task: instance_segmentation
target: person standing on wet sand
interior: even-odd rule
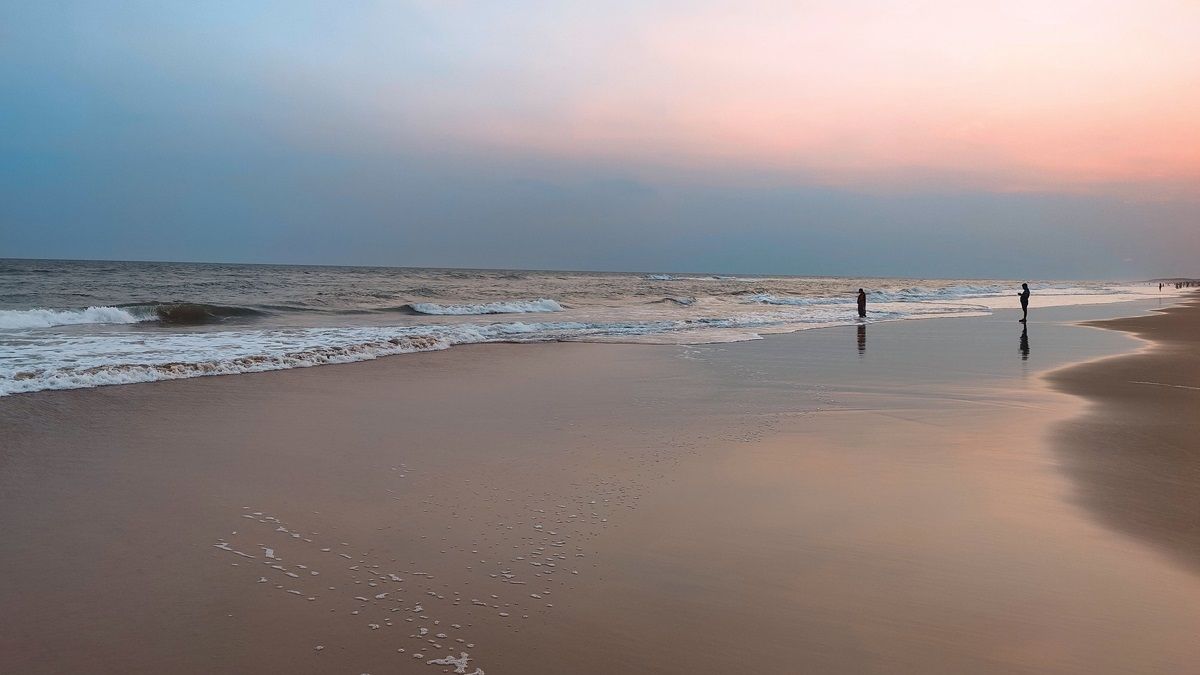
[[[1027,322],[1029,297],[1031,293],[1027,283],[1023,283],[1022,286],[1023,291],[1019,295],[1023,315],[1019,322],[1023,323]]]
[[[857,304],[858,314],[860,318],[866,318],[866,294],[863,288],[858,289]]]

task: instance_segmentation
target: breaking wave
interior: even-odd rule
[[[391,338],[352,344],[315,346],[276,354],[257,354],[191,361],[175,361],[163,363],[112,363],[83,367],[66,366],[55,368],[22,370],[10,374],[0,372],[0,396],[46,390],[89,388],[99,386],[183,379],[206,376],[241,374],[364,361],[392,355],[440,350],[451,346],[448,342],[432,336],[416,336]]]
[[[563,311],[563,307],[556,301],[549,299],[539,299],[535,300],[508,301],[477,304],[458,304],[412,303],[404,305],[399,309],[413,313],[429,315],[477,315],[519,313],[538,313]]]
[[[137,314],[125,308],[102,306],[95,306],[80,310],[31,309],[25,310],[0,310],[0,329],[18,330],[27,329],[48,328],[58,326],[86,324],[130,324],[153,319],[147,316]]]
[[[107,267],[42,297],[27,278],[9,286],[0,315],[0,396],[49,389],[63,389],[275,370],[358,361],[475,343],[571,341],[682,344],[752,340],[767,334],[862,323],[854,309],[854,290],[867,285],[870,322],[976,315],[1017,306],[1014,283],[971,280],[846,280],[739,278],[735,284],[722,279],[661,274],[620,276],[529,272],[529,282],[499,291],[511,299],[485,302],[496,293],[497,273],[464,271],[411,273],[414,279],[432,278],[428,289],[392,272],[367,284],[360,269],[335,273],[347,277],[337,283],[323,278],[310,287],[307,270],[288,280],[286,271],[270,268],[258,282],[226,281],[224,273],[183,287],[172,279],[155,292],[158,267],[144,272],[118,293],[95,287],[111,274]],[[1147,297],[1147,288],[1098,282],[1035,282],[1034,295],[1038,307],[1109,302]],[[146,298],[201,297],[226,304],[142,300]],[[393,306],[411,297],[438,301]],[[566,306],[543,295],[570,300]]]
[[[161,323],[176,325],[196,325],[220,322],[228,319],[261,316],[263,312],[250,308],[196,303],[165,303],[140,307],[142,311],[150,313]]]
[[[762,333],[786,332],[846,323],[845,312],[832,311],[806,317],[774,312],[746,314],[735,317],[701,317],[684,319],[604,322],[524,322],[448,324],[413,326],[238,330],[148,333],[143,331],[110,332],[75,336],[68,342],[33,342],[10,345],[11,358],[7,364],[0,362],[0,396],[51,389],[65,389],[258,372],[369,360],[387,356],[445,349],[456,345],[496,342],[521,342],[579,341],[675,344],[686,342],[723,342],[760,339]],[[960,308],[937,308],[938,315],[968,315]],[[881,316],[881,320],[906,318]]]
[[[219,322],[230,318],[260,316],[262,312],[248,308],[195,303],[147,303],[118,306],[92,306],[85,309],[54,309],[0,310],[0,329],[23,330],[75,325],[130,324],[155,321],[170,325],[195,325]]]
[[[797,306],[801,307],[850,303],[854,301],[853,297],[842,298],[832,297],[782,296],[764,293],[756,293],[745,297],[748,302],[772,305],[789,306]]]

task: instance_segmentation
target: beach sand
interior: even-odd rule
[[[1057,371],[1050,380],[1064,391],[1086,397],[1093,404],[1089,414],[1061,426],[1059,437],[1073,481],[1080,486],[1083,501],[1112,527],[1166,551],[1200,573],[1200,299],[1147,316],[1095,322],[1089,325],[1132,333],[1150,344],[1134,354],[1104,359]]]
[[[1197,575],[1195,418],[1196,391],[1160,385],[1199,386],[1195,349],[1181,342],[1200,319],[1195,305],[1096,328],[1075,322],[1145,314],[1148,303],[1036,311],[1024,338],[1013,313],[809,331],[749,343],[680,347],[587,344],[483,345],[339,366],[0,398],[0,530],[5,533],[0,565],[0,672],[281,672],[312,673],[455,672],[459,663],[427,661],[469,655],[459,672],[516,673],[1192,673],[1200,659],[1200,579]],[[1130,355],[1140,344],[1123,331],[1165,342]]]

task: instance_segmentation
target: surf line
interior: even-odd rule
[[[1190,390],[1200,391],[1200,387],[1156,382],[1142,381],[1130,381],[1130,383],[1137,384],[1176,388]]]

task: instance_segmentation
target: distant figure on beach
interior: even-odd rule
[[[1027,329],[1027,324],[1022,327],[1022,332],[1020,338],[1019,349],[1022,360],[1028,360],[1030,352],[1030,348]]]
[[[1029,297],[1031,293],[1027,283],[1023,283],[1022,286],[1023,291],[1019,295],[1023,315],[1019,322],[1023,323],[1027,322]]]
[[[1158,289],[1160,293],[1163,289],[1164,284],[1160,282],[1158,285]]]
[[[858,314],[860,318],[866,318],[866,294],[863,288],[858,289],[857,304]]]

